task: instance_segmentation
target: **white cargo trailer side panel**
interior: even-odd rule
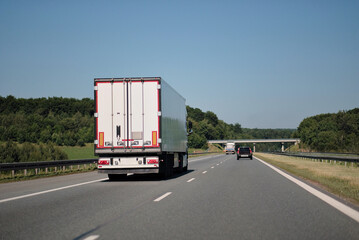
[[[161,138],[162,142],[162,150],[169,152],[183,152],[183,153],[187,151],[187,139],[186,116],[186,110],[185,99],[179,94],[168,84],[162,80],[161,83],[161,100],[162,122],[161,126],[162,132]]]

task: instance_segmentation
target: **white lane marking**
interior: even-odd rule
[[[100,237],[98,236],[100,235],[92,235],[88,237],[83,240],[95,240]]]
[[[193,181],[194,180],[196,179],[194,178],[192,178],[187,181],[188,183]]]
[[[165,198],[171,194],[173,193],[171,192],[167,192],[167,193],[161,196],[154,200],[154,202],[158,202]]]
[[[216,165],[219,166],[219,164]]]
[[[203,174],[208,173],[206,172],[208,171],[204,171],[204,172],[201,173]]]
[[[104,179],[100,179],[92,181],[76,184],[63,187],[47,190],[39,192],[29,194],[15,197],[4,199],[0,200],[0,203],[11,201],[24,198],[35,196],[43,194],[52,192],[66,189],[75,187],[80,186],[97,182],[103,181],[109,179],[107,178],[102,178]]]
[[[327,195],[319,191],[299,180],[287,174],[275,167],[262,160],[257,157],[255,158],[260,161],[280,174],[288,179],[301,187],[312,194],[325,202],[338,210],[359,223],[359,212],[338,201]]]
[[[214,167],[215,166],[210,167],[213,169]]]

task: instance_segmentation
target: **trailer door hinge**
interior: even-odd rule
[[[157,86],[157,89],[161,89],[161,85],[159,83]]]
[[[98,113],[94,113],[94,117],[97,118],[98,118]]]
[[[158,143],[161,143],[161,138],[158,138]]]
[[[98,90],[98,86],[94,86],[94,90],[97,91]]]
[[[158,116],[161,116],[161,111],[159,111],[158,114]]]
[[[98,144],[98,140],[94,140],[94,144],[97,145]]]

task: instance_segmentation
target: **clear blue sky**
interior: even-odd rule
[[[0,0],[0,95],[30,98],[58,96],[80,98],[88,97],[93,98],[93,77],[118,77],[161,76],[187,99],[187,105],[216,113],[219,118],[229,123],[239,123],[246,128],[296,128],[305,117],[359,107],[359,1],[318,1],[292,0],[274,1],[198,1],[194,0],[188,1],[96,1],[86,0],[36,1]]]

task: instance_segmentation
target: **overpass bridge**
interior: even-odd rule
[[[216,143],[220,144],[233,143],[251,143],[254,145],[253,150],[254,153],[255,151],[255,144],[258,143],[280,143],[282,144],[281,151],[284,152],[284,143],[294,143],[296,144],[300,142],[300,139],[298,138],[288,138],[286,139],[246,139],[228,140],[208,140],[208,143],[212,143],[210,144]]]

